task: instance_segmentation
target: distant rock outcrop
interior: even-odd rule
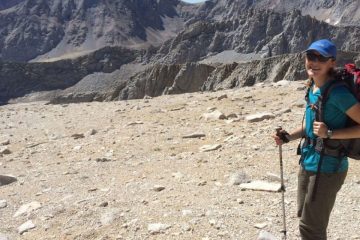
[[[23,1],[25,0],[3,0],[1,1],[0,2],[0,10],[2,10],[10,8],[14,6]]]
[[[353,26],[360,26],[360,2],[357,0],[298,0],[294,1],[290,0],[258,0],[254,1],[232,0],[214,0],[204,5],[199,12],[203,18],[212,19],[232,19],[241,14],[245,11],[251,8],[258,10],[268,9],[277,12],[283,13],[290,12],[295,9],[300,10],[303,16],[308,15],[316,18],[316,19],[324,21],[332,25]]]
[[[48,63],[22,63],[0,62],[0,104],[5,103],[10,99],[20,97],[33,92],[45,91],[69,88],[78,82],[86,76],[95,72],[102,72],[109,73],[119,69],[122,65],[134,61],[140,53],[137,51],[116,47],[113,48],[107,47],[86,56],[75,59],[71,59]]]
[[[239,53],[256,54],[263,58],[284,54],[302,52],[313,41],[317,39],[326,38],[333,39],[340,50],[347,51],[353,51],[360,52],[360,46],[357,41],[360,37],[360,27],[335,27],[323,22],[318,21],[310,16],[302,16],[300,11],[296,10],[289,13],[279,13],[271,11],[249,10],[250,11],[244,12],[230,20],[208,21],[198,21],[188,26],[174,38],[164,43],[151,61],[157,61],[168,64],[171,63],[183,63],[191,61],[198,61],[208,56],[228,50],[234,50]]]

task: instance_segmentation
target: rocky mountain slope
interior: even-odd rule
[[[14,6],[23,1],[24,0],[4,0],[0,1],[0,10],[2,10],[10,8]]]
[[[181,63],[197,61],[207,56],[216,54],[228,50],[234,50],[238,53],[247,54],[256,54],[257,58],[264,58],[284,54],[301,52],[312,42],[317,39],[327,38],[333,39],[338,48],[344,51],[351,51],[360,52],[360,44],[357,42],[360,37],[360,27],[336,27],[323,22],[318,21],[308,16],[302,16],[300,11],[295,10],[289,13],[279,13],[271,11],[255,10],[250,10],[237,15],[233,15],[233,20],[202,21],[198,21],[188,26],[174,38],[169,40],[163,44],[156,55],[151,61],[158,61],[164,63]]]
[[[203,5],[200,11],[202,17],[209,19],[228,19],[230,20],[251,8],[258,10],[270,10],[282,13],[290,12],[295,9],[300,10],[304,16],[309,15],[316,18],[316,19],[324,21],[332,25],[355,26],[360,26],[360,2],[356,0],[314,0],[316,1],[302,0],[293,1],[285,0],[258,0],[254,1],[232,0],[213,0]]]
[[[30,51],[33,57],[38,57],[39,51],[48,55],[44,58],[59,56],[67,51],[71,52],[72,58],[51,63],[13,63],[4,61],[0,65],[0,102],[6,103],[10,99],[26,96],[13,102],[35,100],[48,100],[55,103],[67,102],[98,101],[139,98],[164,94],[179,93],[247,86],[263,81],[296,80],[305,78],[302,60],[298,53],[303,51],[312,41],[322,38],[331,38],[343,53],[338,57],[339,65],[345,62],[355,62],[359,60],[360,46],[358,42],[360,38],[360,26],[333,25],[313,18],[296,9],[296,4],[289,1],[237,1],[233,0],[211,1],[196,5],[187,4],[173,0],[148,0],[142,4],[138,1],[87,1],[53,0],[49,1],[37,0],[25,0],[12,7],[0,12],[0,18],[13,19],[12,23],[3,23],[4,29],[0,28],[4,41],[2,56],[27,57]],[[102,46],[108,44],[118,44],[128,46],[119,48],[108,47],[77,58],[78,53],[86,51],[86,46],[95,49],[89,36]],[[315,4],[321,8],[337,9],[355,3],[351,1],[331,2],[317,0]],[[151,46],[142,50],[134,50],[156,42],[162,44],[158,46]],[[19,19],[20,14],[28,13],[31,20]],[[34,46],[23,51],[17,43]],[[314,6],[307,2],[300,1],[301,6]],[[142,40],[140,45],[133,39]],[[264,11],[263,6],[271,6]],[[54,67],[62,69],[54,72]]]
[[[132,1],[124,0],[100,0],[22,0],[12,8],[0,12],[0,55],[3,60],[16,61],[28,61],[35,58],[44,61],[59,57],[72,57],[107,46],[125,46],[133,48],[145,47],[151,45],[158,45],[172,37],[182,29],[187,16],[185,7],[177,0],[136,0]],[[3,6],[13,6],[8,3]],[[185,9],[182,15],[181,9]]]

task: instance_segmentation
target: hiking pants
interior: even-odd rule
[[[297,214],[300,219],[299,226],[300,234],[302,240],[327,240],[327,234],[326,230],[328,225],[330,214],[334,205],[337,193],[340,189],[346,177],[347,171],[338,173],[320,173],[320,176],[316,193],[316,199],[312,202],[312,196],[316,173],[312,172],[306,171],[300,166],[298,177],[298,196],[297,198],[298,210]]]

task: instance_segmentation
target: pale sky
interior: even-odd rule
[[[182,0],[182,1],[190,3],[196,3],[203,2],[206,0]]]

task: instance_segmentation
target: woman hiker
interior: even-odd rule
[[[360,104],[345,86],[338,86],[331,90],[325,103],[323,116],[325,120],[319,121],[316,115],[316,104],[319,97],[326,87],[335,77],[336,53],[336,47],[330,40],[324,39],[313,42],[305,52],[305,66],[309,79],[309,89],[307,97],[308,101],[305,112],[305,124],[290,132],[290,134],[283,130],[280,134],[273,136],[278,146],[286,142],[295,140],[304,136],[305,140],[301,150],[300,168],[298,176],[298,189],[297,198],[300,236],[302,240],[323,240],[327,239],[327,234],[326,230],[328,225],[330,214],[334,205],[337,193],[340,189],[346,177],[348,168],[348,162],[347,157],[334,157],[320,153],[317,142],[318,140],[322,141],[328,139],[341,139],[360,138],[360,125],[352,127],[345,128],[347,116],[360,124]]]

